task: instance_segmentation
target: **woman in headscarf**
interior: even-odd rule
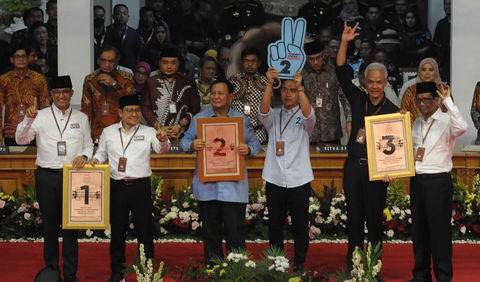
[[[421,19],[418,13],[415,9],[411,9],[406,13],[405,20],[403,24],[403,30],[400,35],[402,46],[402,52],[406,55],[404,56],[408,61],[408,66],[416,66],[420,60],[426,57],[432,57],[432,37],[429,29],[424,27],[421,22]]]
[[[140,99],[143,88],[146,81],[149,76],[150,78],[151,70],[150,65],[145,62],[141,62],[136,65],[136,66],[133,78],[135,93],[138,97]]]
[[[360,14],[358,8],[357,0],[342,0],[343,8],[340,13],[338,17],[333,20],[331,27],[333,36],[341,37],[344,29],[344,23],[345,23],[352,28],[358,23],[360,28],[362,27],[365,21],[364,19]],[[347,56],[350,57],[355,53],[355,49],[360,49],[361,42],[361,38],[356,38],[353,43],[348,46]]]
[[[420,62],[417,78],[413,79],[405,84],[410,84],[403,93],[403,89],[402,87],[401,96],[402,101],[401,104],[401,110],[404,110],[410,112],[411,122],[412,124],[421,114],[418,108],[415,103],[417,91],[416,92],[417,88],[416,84],[420,82],[436,82],[438,90],[441,83],[442,85],[443,83],[440,78],[438,64],[434,59],[430,58],[426,58]],[[445,112],[447,111],[446,107],[442,104],[440,104],[441,109]]]

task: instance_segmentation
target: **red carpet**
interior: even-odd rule
[[[43,243],[12,243],[0,242],[0,282],[32,282],[37,272],[43,267]],[[80,252],[78,278],[83,282],[96,281],[105,281],[110,277],[108,243],[80,243]],[[387,281],[408,281],[411,277],[411,270],[413,263],[412,244],[384,244],[385,252],[383,263],[382,277]],[[454,281],[480,281],[480,245],[466,244],[454,244],[453,262],[454,266]],[[187,264],[190,257],[197,260],[201,260],[203,255],[203,247],[201,243],[156,243],[156,262],[163,261],[170,269],[169,273],[176,272],[175,265]],[[332,273],[345,266],[346,244],[324,243],[310,244],[307,260],[307,267],[317,267],[323,264],[327,264],[326,271]],[[247,248],[258,258],[258,254],[269,245],[267,244],[247,244]],[[127,247],[127,261],[131,263],[136,244],[129,243]],[[286,249],[289,254],[293,254],[293,244],[286,244]],[[127,278],[126,282],[133,282],[137,280],[132,275]],[[165,281],[174,281],[168,277]]]

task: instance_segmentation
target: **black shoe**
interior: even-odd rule
[[[297,265],[299,266],[295,266],[293,269],[293,273],[300,275],[303,275],[305,273],[305,269],[303,265]]]
[[[385,282],[385,280],[378,275],[375,277],[375,278],[377,282]]]
[[[118,273],[113,273],[115,274],[112,274],[110,278],[106,281],[109,282],[123,282],[125,281],[122,274]]]
[[[432,282],[432,281],[431,279],[425,280],[427,279],[422,279],[414,278],[406,282]]]
[[[71,276],[64,279],[64,282],[80,282],[80,280],[74,275]]]

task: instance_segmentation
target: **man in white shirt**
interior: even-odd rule
[[[309,244],[309,198],[311,194],[311,187],[310,183],[314,178],[310,161],[309,140],[316,121],[315,113],[302,85],[302,73],[298,72],[294,75],[294,79],[284,81],[281,90],[283,105],[282,109],[274,109],[270,107],[273,94],[273,81],[279,77],[279,72],[271,67],[266,74],[268,83],[260,105],[259,120],[268,132],[268,147],[262,177],[266,182],[266,195],[268,200],[269,218],[269,241],[271,246],[283,249],[283,229],[288,208],[291,215],[295,246],[294,265],[294,272],[299,272],[303,270]]]
[[[81,169],[93,154],[93,145],[88,117],[84,114],[72,108],[70,102],[74,92],[72,86],[70,76],[63,76],[52,79],[50,93],[55,104],[39,111],[36,103],[26,110],[26,117],[17,127],[15,137],[17,144],[28,144],[36,137],[37,145],[37,156],[36,163],[38,167],[35,176],[35,183],[44,231],[44,259],[46,267],[59,271],[59,257],[58,234],[62,221],[62,209],[63,165],[72,163],[76,169]],[[63,268],[64,281],[78,281],[76,275],[78,267],[78,230],[63,230],[63,248],[62,255],[64,263]]]
[[[129,211],[131,211],[133,223],[138,243],[144,245],[147,259],[154,258],[151,190],[150,177],[152,173],[150,164],[151,148],[157,153],[166,153],[170,147],[170,142],[167,138],[166,131],[158,130],[140,124],[141,116],[141,109],[139,99],[134,95],[128,95],[120,98],[118,111],[121,121],[104,129],[100,137],[98,149],[90,163],[93,165],[109,161],[111,174],[110,187],[110,206],[111,236],[110,250],[111,262],[110,266],[112,274],[108,282],[118,282],[123,280],[122,270],[125,268],[122,264],[126,262],[125,255],[125,242],[129,219]]]
[[[433,256],[433,265],[436,282],[451,281],[453,276],[452,259],[451,222],[453,187],[450,172],[452,168],[452,157],[457,138],[466,132],[467,124],[451,98],[450,88],[442,85],[439,92],[435,82],[417,83],[416,104],[422,114],[413,124],[412,135],[415,158],[415,165],[416,175],[412,178],[410,191],[411,197],[412,235],[415,263],[413,270],[413,278],[410,282],[432,281],[431,272],[431,259]],[[439,106],[441,102],[449,110],[444,114]]]

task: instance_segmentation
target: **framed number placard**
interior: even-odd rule
[[[198,118],[197,123],[197,132],[198,138],[205,141],[206,145],[203,151],[198,152],[199,181],[203,182],[220,181],[236,181],[245,179],[245,157],[238,154],[236,151],[237,146],[244,140],[243,121],[243,117],[235,117],[217,118]]]
[[[94,165],[96,166],[86,165],[82,170],[76,170],[71,164],[63,166],[63,208],[62,225],[63,229],[109,229],[110,211],[110,165]]]
[[[408,112],[404,115],[399,113],[365,117],[365,123],[369,173],[369,177],[371,181],[377,180],[381,180],[386,173],[393,178],[410,177],[415,175],[411,130],[410,115]]]

